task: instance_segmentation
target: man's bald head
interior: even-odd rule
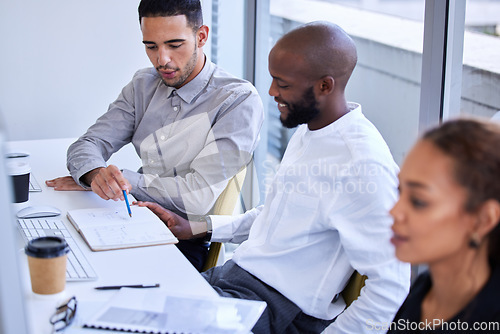
[[[323,21],[318,22],[313,22],[299,27],[285,34],[276,44],[271,52],[283,52],[293,54],[301,59],[301,64],[296,65],[302,67],[301,72],[310,80],[316,80],[325,76],[329,76],[333,77],[342,90],[346,85],[356,65],[357,59],[357,54],[355,44],[347,33],[337,25]]]

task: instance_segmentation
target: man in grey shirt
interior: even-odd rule
[[[201,216],[209,213],[216,200],[226,186],[229,179],[250,162],[252,153],[256,147],[263,118],[263,105],[255,88],[248,82],[234,77],[207,60],[202,49],[208,38],[208,27],[203,25],[200,0],[142,0],[139,6],[139,16],[146,52],[154,68],[139,70],[106,112],[68,149],[67,164],[71,177],[61,177],[46,182],[57,190],[90,189],[104,199],[123,200],[123,189],[142,201],[153,201],[185,217]],[[142,161],[142,168],[137,172],[105,164],[111,155],[131,141]],[[179,248],[199,271],[206,257],[207,249],[203,240],[179,242]]]

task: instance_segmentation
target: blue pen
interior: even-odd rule
[[[123,190],[123,194],[125,199],[125,201],[130,218],[131,216],[132,218],[132,214],[131,209],[129,204],[127,195],[126,190]]]

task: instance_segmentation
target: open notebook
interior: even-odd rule
[[[97,251],[146,246],[177,243],[178,241],[168,228],[155,214],[145,207],[131,206],[132,213],[132,217],[130,217],[124,204],[111,208],[97,208],[72,210],[68,211],[67,216],[70,221],[81,235],[93,251]]]

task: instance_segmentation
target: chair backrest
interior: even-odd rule
[[[236,204],[240,194],[242,185],[244,181],[246,174],[246,167],[240,171],[231,179],[229,181],[224,191],[220,194],[213,207],[212,211],[214,215],[232,215],[234,211]]]
[[[246,175],[246,168],[244,168],[234,176],[228,183],[225,189],[220,195],[216,201],[212,211],[213,215],[232,215],[234,211],[237,201],[240,195],[242,185]],[[218,242],[213,242],[210,244],[208,256],[202,271],[205,271],[215,266],[219,257],[220,251],[221,253],[222,244]]]
[[[346,307],[350,306],[351,303],[359,297],[360,291],[365,284],[365,280],[367,279],[367,276],[361,275],[355,270],[350,278],[348,283],[342,292],[342,296],[346,304]]]

